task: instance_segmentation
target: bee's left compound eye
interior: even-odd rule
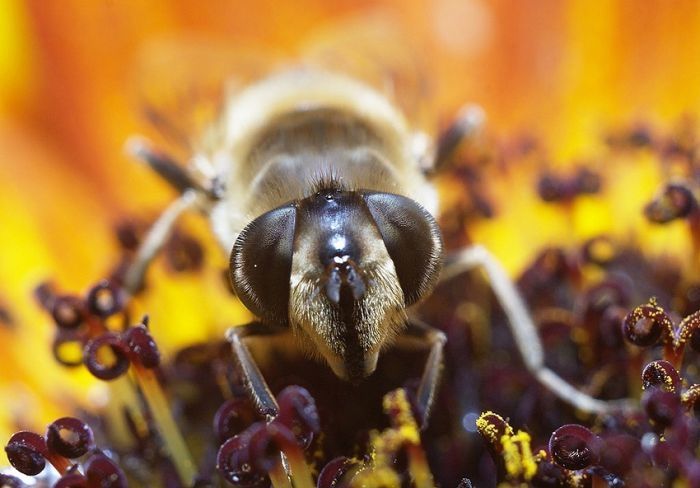
[[[364,197],[368,208],[377,225],[396,270],[407,307],[416,302],[432,288],[437,280],[441,265],[442,249],[442,241],[439,229],[434,219],[427,210],[411,199],[399,195],[375,192],[367,192]]]
[[[285,325],[288,321],[289,283],[291,270],[296,214],[296,206],[288,205],[270,211],[253,220],[240,234],[232,250],[229,269],[231,282],[238,296],[246,307],[268,324]]]

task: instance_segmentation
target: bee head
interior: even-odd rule
[[[432,216],[413,200],[398,195],[365,191],[346,191],[332,188],[323,189],[308,197],[270,211],[251,222],[240,235],[232,251],[230,272],[233,285],[244,304],[266,323],[291,326],[305,348],[322,356],[338,377],[356,382],[374,372],[380,350],[390,343],[406,322],[405,308],[414,303],[433,287],[439,271],[442,245],[438,228]]]

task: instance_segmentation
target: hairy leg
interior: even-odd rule
[[[126,270],[124,282],[124,287],[128,294],[132,295],[142,286],[146,271],[153,260],[163,247],[171,234],[180,216],[189,210],[201,207],[207,200],[211,201],[218,198],[213,188],[206,188],[197,182],[186,168],[179,164],[166,153],[158,151],[152,147],[146,140],[138,137],[131,137],[126,144],[126,151],[132,156],[144,162],[158,175],[180,193],[179,198],[172,203],[159,217],[149,230],[145,238],[138,249],[134,260]]]
[[[413,319],[408,322],[407,328],[402,335],[398,337],[395,347],[402,347],[407,342],[420,342],[427,345],[430,349],[416,395],[416,401],[420,417],[419,421],[422,430],[426,428],[429,420],[443,365],[443,351],[446,337],[443,332],[423,322]]]
[[[526,306],[515,285],[497,260],[484,247],[476,245],[464,249],[448,257],[440,281],[448,280],[459,274],[475,268],[481,268],[486,274],[494,293],[507,316],[509,326],[526,367],[539,382],[564,401],[581,410],[592,413],[603,413],[627,407],[626,400],[609,402],[596,399],[574,387],[544,364],[544,351],[536,327]]]
[[[435,145],[430,163],[425,169],[427,174],[434,174],[439,172],[447,166],[459,146],[467,140],[477,137],[485,122],[485,114],[483,110],[480,106],[472,104],[467,104],[460,110],[451,123],[439,136]]]
[[[188,190],[172,203],[159,217],[149,230],[138,249],[134,260],[127,269],[124,275],[124,289],[129,295],[133,295],[142,287],[146,271],[153,260],[162,249],[170,236],[179,218],[187,211],[196,207],[198,203],[197,195],[194,191]]]
[[[256,322],[248,324],[229,328],[226,334],[226,338],[230,343],[236,360],[258,411],[269,420],[277,416],[279,409],[277,402],[246,344],[246,338],[280,334],[287,330],[268,327]]]

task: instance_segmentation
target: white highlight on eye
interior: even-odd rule
[[[331,237],[330,243],[334,249],[339,250],[343,250],[346,246],[346,240],[344,236],[337,234],[336,234]]]

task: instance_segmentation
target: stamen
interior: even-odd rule
[[[134,376],[144,396],[154,420],[155,426],[164,441],[164,447],[168,452],[182,482],[188,484],[194,480],[197,473],[189,451],[180,431],[169,409],[169,403],[153,371],[135,362],[133,366]]]

